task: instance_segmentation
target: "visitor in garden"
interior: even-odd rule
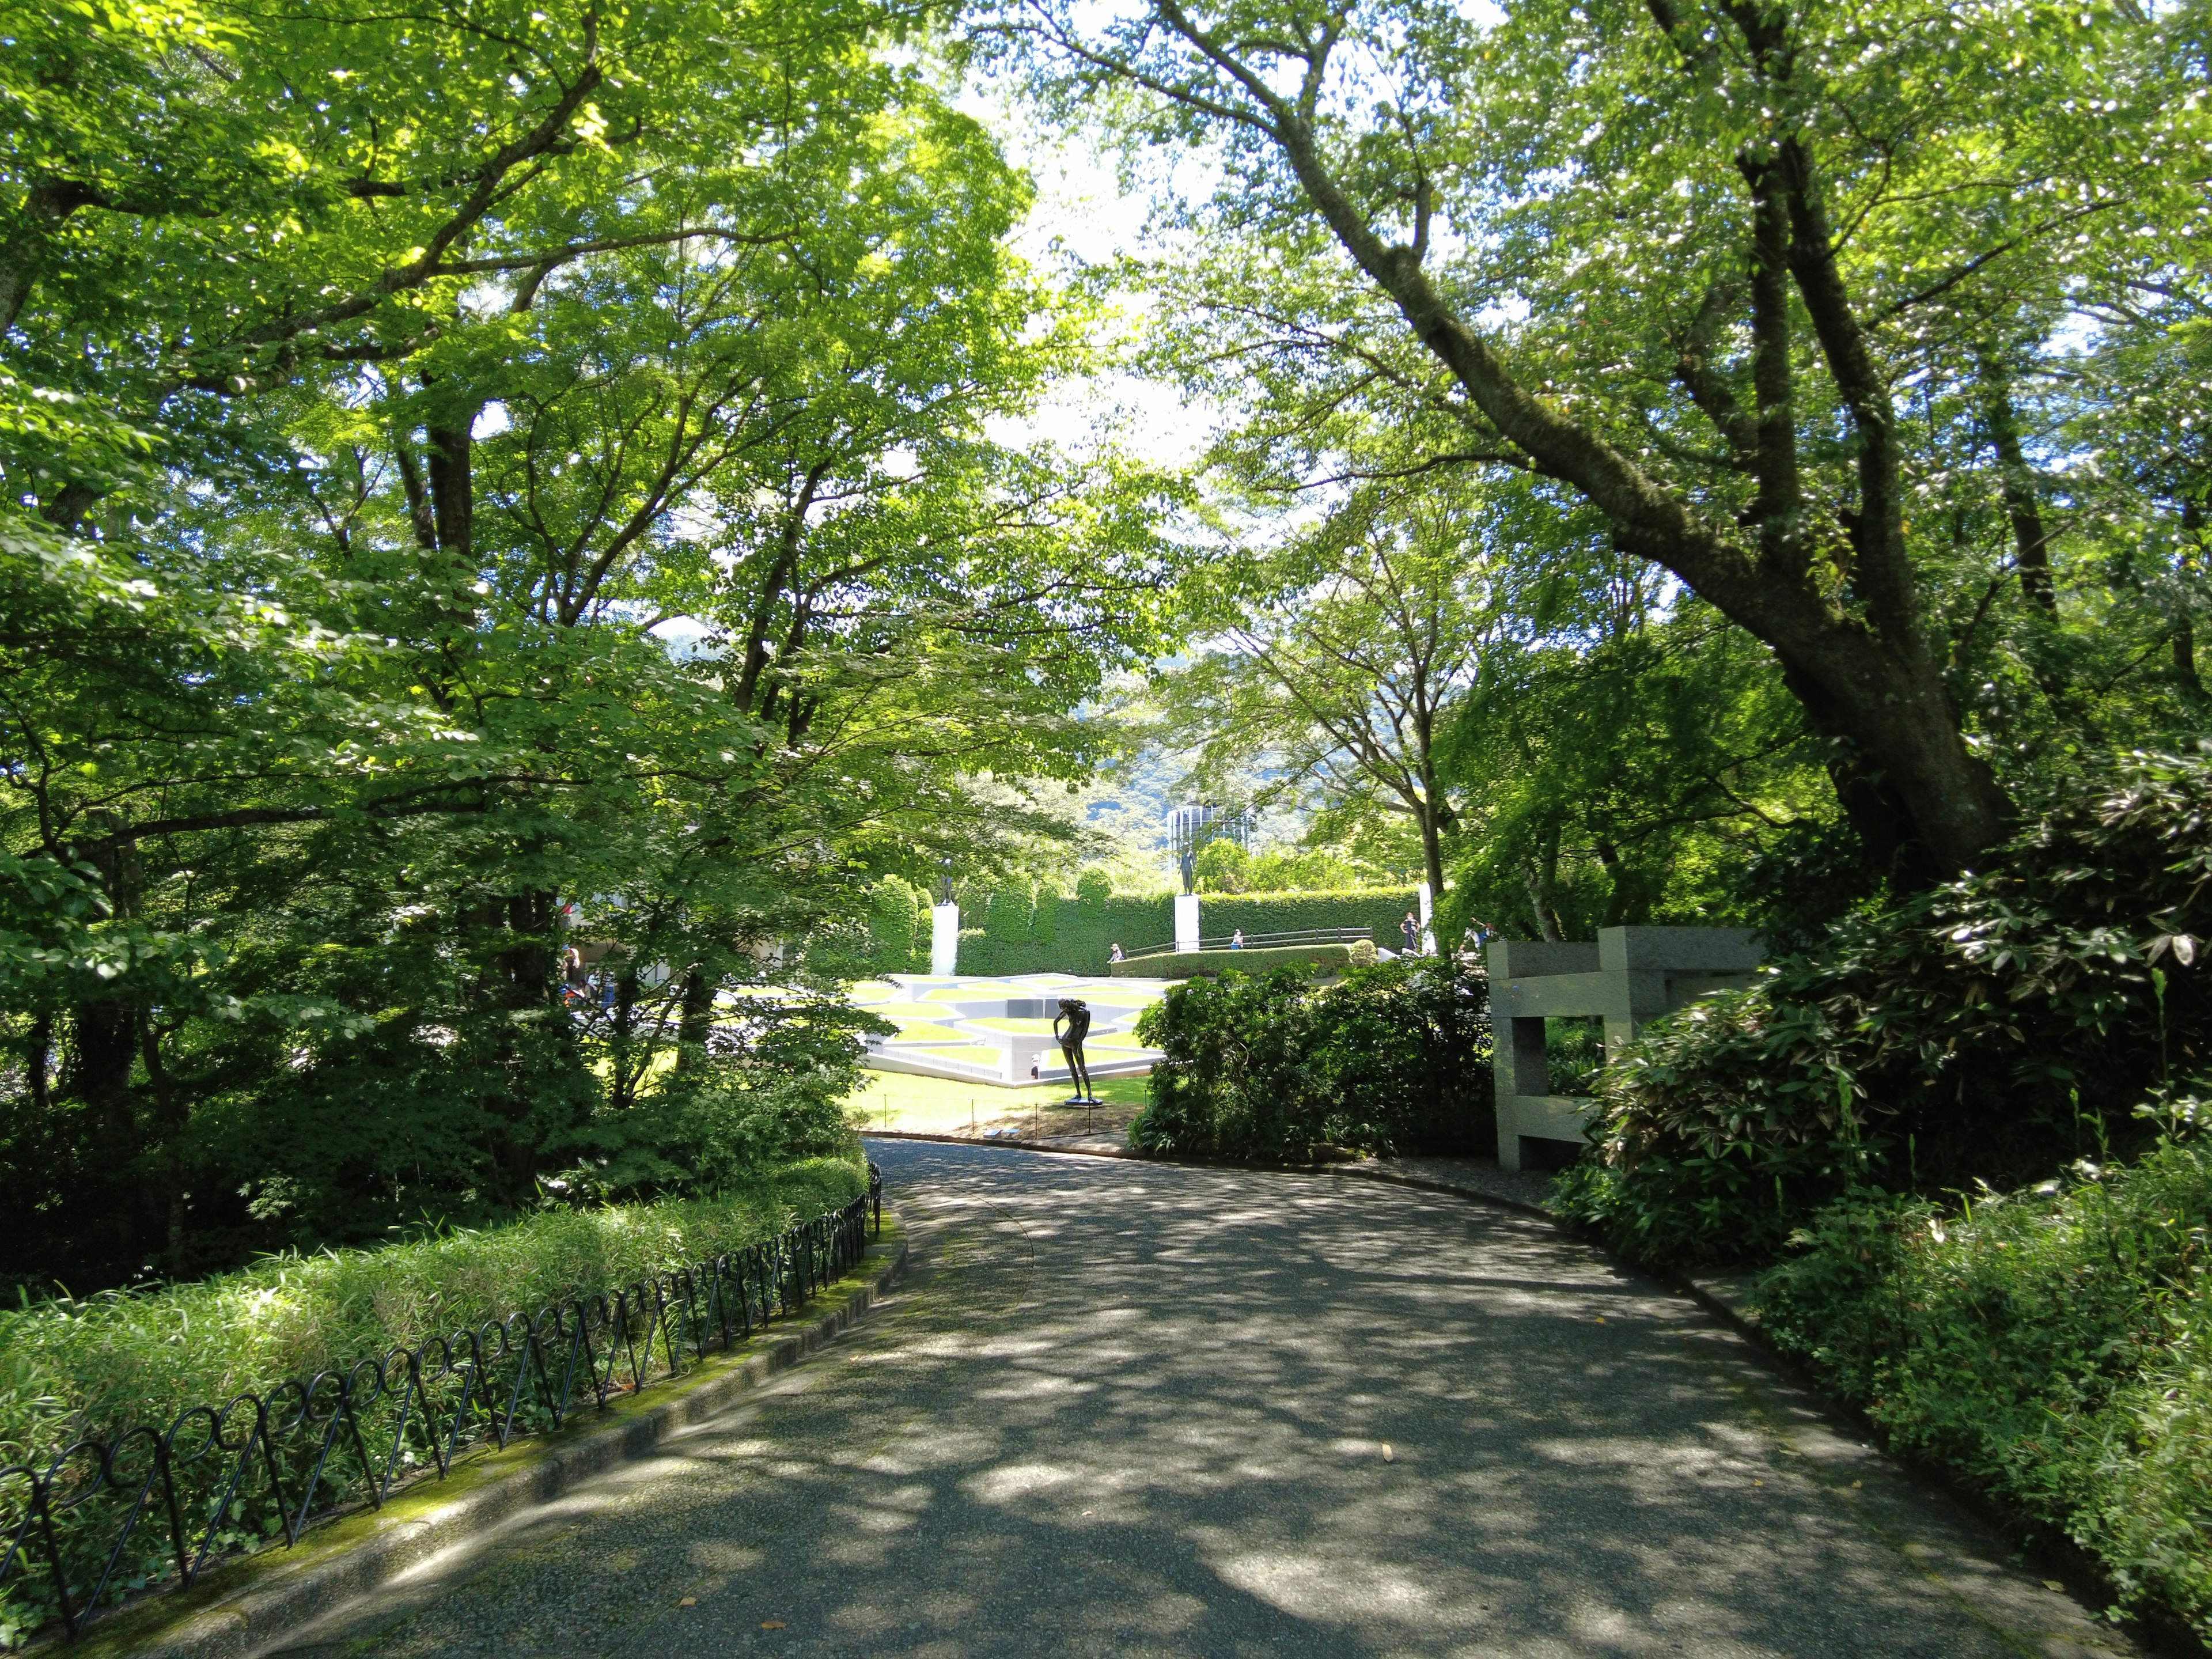
[[[1409,909],[1401,921],[1401,929],[1403,944],[1403,953],[1409,956],[1419,954],[1420,927],[1417,915]]]
[[[1240,950],[1245,948],[1245,940],[1241,927],[1234,932],[1229,949]]]
[[[1109,963],[1119,963],[1125,960],[1123,948],[1117,941],[1109,946]]]

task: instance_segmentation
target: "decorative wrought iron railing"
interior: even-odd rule
[[[385,1502],[398,1486],[448,1474],[465,1454],[562,1426],[580,1406],[597,1408],[694,1368],[713,1351],[726,1351],[842,1277],[880,1233],[881,1174],[871,1164],[867,1194],[767,1241],[604,1293],[574,1297],[270,1389],[186,1409],[165,1428],[140,1423],[107,1437],[81,1437],[44,1462],[0,1468],[0,1650],[57,1623],[73,1641],[95,1616],[136,1593],[187,1586],[221,1558],[298,1539],[317,1523]]]
[[[1243,935],[1243,948],[1260,949],[1323,944],[1347,944],[1372,940],[1372,930],[1369,927],[1310,929]],[[1172,942],[1126,952],[1125,962],[1186,952],[1189,946]],[[1233,935],[1205,936],[1197,941],[1197,948],[1204,952],[1237,948]]]

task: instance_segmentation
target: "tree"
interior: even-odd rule
[[[718,1148],[774,1144],[747,1123],[778,1076],[831,1079],[852,1024],[793,987],[850,962],[874,880],[988,834],[963,783],[971,773],[1074,775],[1093,739],[1074,707],[1152,637],[1161,482],[1106,459],[1080,469],[987,436],[1075,360],[1069,312],[1005,246],[1025,188],[981,131],[871,43],[895,11],[605,13],[588,6],[373,19],[309,10],[196,34],[193,21],[76,13],[63,46],[106,66],[54,89],[15,58],[6,86],[49,100],[6,182],[21,297],[7,345],[0,618],[0,1030],[15,1060],[0,1090],[7,1270],[89,1283],[224,1262],[259,1247],[372,1237],[428,1213],[466,1221],[562,1193],[648,1192],[716,1178]],[[133,217],[160,153],[108,131],[100,89],[131,78],[236,188]],[[558,953],[587,945],[607,996],[568,1006]],[[41,221],[39,191],[57,179],[84,185],[66,216]]]
[[[1271,556],[1234,571],[1195,628],[1224,641],[1177,674],[1168,702],[1197,741],[1203,782],[1240,766],[1266,765],[1275,792],[1316,792],[1339,814],[1376,811],[1401,816],[1415,826],[1426,878],[1440,895],[1461,811],[1438,773],[1437,755],[1450,709],[1476,681],[1485,649],[1509,627],[1510,560],[1495,546],[1470,480],[1416,471],[1410,477],[1370,477],[1314,527],[1293,536]],[[1349,464],[1386,471],[1394,445],[1367,441]]]
[[[2194,152],[2197,100],[2166,99],[2160,28],[2136,14],[2015,1],[1985,13],[1531,0],[1499,21],[1401,5],[1308,10],[1244,0],[1204,10],[1155,0],[1108,24],[1057,0],[1030,0],[1003,10],[986,37],[1024,54],[1055,106],[1098,108],[1135,143],[1210,144],[1220,185],[1188,223],[1242,250],[1215,314],[1245,339],[1212,337],[1206,362],[1225,376],[1253,340],[1318,371],[1312,408],[1382,392],[1458,422],[1457,460],[1525,473],[1597,510],[1620,550],[1664,568],[1771,649],[1817,732],[1837,740],[1838,793],[1881,863],[1929,872],[1962,868],[1999,837],[2010,806],[1968,734],[1930,624],[1923,566],[1930,551],[1906,425],[1918,387],[1970,382],[1987,415],[2002,386],[1989,356],[1961,349],[2054,319],[2069,283],[2092,274],[2094,222],[2143,199]],[[1990,416],[1994,466],[2006,474],[2029,582],[2043,546],[1998,415]],[[1378,296],[1397,330],[1361,307]]]

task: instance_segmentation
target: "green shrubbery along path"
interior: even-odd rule
[[[2097,1558],[2127,1610],[2177,1614],[2201,1636],[2212,1636],[2212,1564],[2203,1543],[2212,1520],[2212,1309],[2204,1297],[2212,1223],[2212,1146],[2195,1139],[2161,1146],[2137,1163],[2106,1168],[2085,1160],[2065,1176],[2009,1195],[1988,1193],[1955,1206],[1864,1188],[1829,1206],[1795,1242],[1796,1252],[1765,1278],[1757,1295],[1766,1334],[1884,1431],[1896,1450],[1954,1469],[2012,1506],[2046,1537],[2065,1537]]]
[[[642,1383],[657,1365],[672,1368],[805,1292],[775,1261],[811,1275],[829,1264],[812,1243],[773,1253],[733,1289],[747,1305],[732,1315],[720,1267],[698,1284],[683,1274],[851,1205],[869,1190],[864,1163],[826,1157],[786,1166],[714,1198],[548,1213],[480,1233],[452,1234],[385,1249],[276,1258],[246,1271],[158,1291],[51,1303],[0,1316],[0,1468],[18,1466],[0,1495],[0,1645],[62,1613],[80,1617],[102,1583],[111,1596],[178,1570],[170,1547],[198,1559],[285,1536],[349,1493],[374,1498],[392,1479],[447,1460],[457,1445],[558,1424],[573,1401]],[[68,1564],[73,1604],[64,1609],[50,1580],[54,1548]],[[132,1524],[128,1490],[143,1478],[158,1488]],[[115,1446],[113,1470],[84,1449],[85,1442]],[[666,1310],[653,1285],[669,1273],[678,1277]],[[532,1316],[556,1306],[568,1310],[556,1331]],[[178,1470],[175,1514],[162,1469]],[[634,1304],[603,1301],[635,1290]],[[119,1547],[112,1577],[101,1567]]]
[[[1316,985],[1310,974],[1288,966],[1252,976],[1231,969],[1222,978],[1194,980],[1172,991],[1139,1018],[1139,1037],[1164,1053],[1150,1076],[1150,1103],[1130,1127],[1131,1144],[1146,1153],[1306,1163],[1329,1147],[1370,1152],[1466,1152],[1487,1147],[1494,1133],[1485,981],[1427,958],[1355,969],[1334,984]]]
[[[2118,786],[2081,792],[1992,858],[1989,868],[1873,914],[1844,919],[1827,939],[1746,991],[1709,997],[1650,1029],[1604,1073],[1596,1157],[1570,1178],[1565,1206],[1633,1260],[1683,1263],[1769,1257],[1812,1212],[1857,1183],[1927,1193],[2027,1184],[2093,1151],[2139,1152],[2155,1133],[2135,1112],[2148,1091],[2196,1073],[2212,1058],[2212,968],[2193,964],[2212,929],[2212,758],[2137,756]]]

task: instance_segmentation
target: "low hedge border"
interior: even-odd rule
[[[864,1161],[815,1159],[771,1172],[743,1194],[538,1216],[507,1226],[373,1250],[286,1258],[195,1285],[27,1308],[0,1320],[1,1468],[12,1476],[0,1493],[0,1648],[57,1618],[73,1622],[112,1589],[198,1569],[165,1553],[186,1548],[175,1528],[205,1535],[190,1547],[198,1560],[299,1535],[333,1454],[362,1462],[368,1414],[399,1401],[387,1463],[331,1474],[323,1506],[352,1501],[434,1467],[443,1472],[461,1442],[559,1426],[580,1356],[592,1355],[584,1392],[600,1404],[645,1379],[665,1303],[667,1370],[681,1371],[684,1346],[704,1355],[714,1323],[750,1330],[780,1297],[787,1314],[858,1240],[844,1238],[853,1206],[866,1210]],[[106,1509],[86,1499],[136,1485],[146,1472],[172,1524],[137,1527],[135,1513],[112,1547],[104,1540]],[[70,1598],[58,1602],[32,1557],[69,1562]],[[494,1370],[514,1356],[525,1355],[501,1422]],[[722,1264],[738,1264],[742,1318],[720,1305]],[[617,1376],[617,1352],[642,1329],[646,1354],[629,1353],[630,1382]],[[699,1263],[717,1263],[701,1311],[692,1274]]]
[[[1181,952],[1111,964],[1109,970],[1113,976],[1172,979],[1216,977],[1232,972],[1255,975],[1282,967],[1310,967],[1322,973],[1341,973],[1351,966],[1352,946],[1342,944],[1320,945]]]
[[[908,1231],[893,1206],[884,1205],[879,1236],[854,1272],[811,1302],[803,1321],[764,1330],[730,1356],[711,1359],[690,1375],[611,1405],[604,1417],[472,1457],[445,1480],[421,1482],[390,1499],[381,1510],[356,1513],[317,1528],[290,1550],[270,1550],[215,1566],[193,1587],[122,1609],[66,1651],[82,1659],[249,1659],[280,1639],[279,1634],[387,1583],[411,1567],[623,1463],[659,1455],[671,1438],[726,1410],[747,1393],[811,1354],[865,1316],[903,1273],[910,1255]]]

